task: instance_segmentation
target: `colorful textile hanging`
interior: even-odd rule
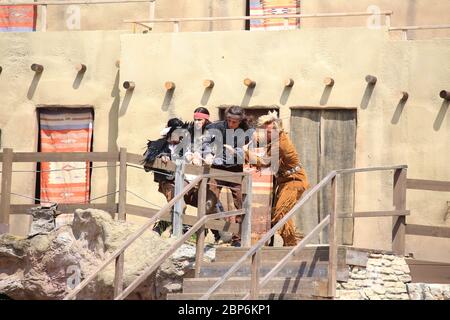
[[[40,124],[40,142],[41,152],[90,152],[91,148],[93,131],[93,112],[89,109],[77,109],[59,108],[57,109],[46,109],[40,110],[39,116]],[[41,162],[41,168],[40,193],[41,203],[49,202],[66,203],[84,203],[88,202],[90,193],[90,173],[89,162]]]
[[[0,6],[0,32],[28,32],[35,31],[36,27],[36,6],[32,5],[16,5],[12,6]]]
[[[250,16],[265,15],[299,14],[300,14],[300,0],[250,0]],[[250,30],[275,30],[298,29],[300,25],[300,20],[297,18],[289,18],[286,26],[284,18],[273,18],[271,19],[254,19],[250,20]]]

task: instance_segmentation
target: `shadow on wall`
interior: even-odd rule
[[[391,124],[396,124],[398,123],[402,113],[405,105],[406,105],[407,100],[400,100],[398,103],[392,118],[391,120]]]
[[[34,95],[39,82],[41,78],[42,74],[41,72],[35,72],[31,83],[28,90],[27,94],[27,98],[30,100],[32,99]]]
[[[450,100],[444,100],[442,103],[441,107],[433,125],[434,130],[436,131],[440,130],[441,126],[447,112],[450,102]]]
[[[241,102],[241,107],[245,107],[249,106],[250,101],[254,91],[254,87],[247,87],[246,91],[245,92],[244,96]]]
[[[120,92],[119,88],[120,74],[119,69],[116,73],[115,80],[111,91],[111,95],[114,99],[111,105],[110,110],[108,116],[108,152],[118,152],[117,142],[118,136],[118,118],[120,102]],[[107,170],[108,181],[107,190],[108,194],[115,192],[117,187],[116,182],[116,167],[108,167]],[[107,203],[115,203],[116,194],[112,194],[107,196]],[[112,166],[116,165],[116,162],[106,163]]]
[[[119,112],[119,117],[124,116],[126,113],[130,102],[134,91],[135,90],[129,89],[125,91],[127,92],[126,93],[122,101],[122,103]]]
[[[202,106],[206,106],[207,105],[212,92],[212,88],[205,88],[200,103]]]
[[[72,87],[74,88],[72,89],[78,89],[81,83],[81,82],[83,79],[85,72],[80,70],[77,74],[75,79],[74,79]]]
[[[291,86],[285,86],[283,90],[279,100],[280,104],[285,105],[286,105],[287,102],[293,87]]]
[[[368,106],[372,95],[375,87],[375,85],[373,84],[368,83],[365,90],[363,97],[360,104],[361,109],[367,109]]]
[[[322,106],[327,104],[332,90],[333,86],[325,86],[319,103],[322,105]]]
[[[172,90],[166,90],[166,93],[163,102],[161,106],[161,110],[164,111],[168,111],[169,108],[172,100],[173,98],[174,93],[175,89],[170,89]]]

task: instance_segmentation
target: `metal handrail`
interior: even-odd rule
[[[351,173],[400,169],[407,168],[407,165],[399,165],[395,166],[383,166],[377,167],[355,168],[336,170],[331,171],[327,176],[305,194],[283,218],[276,224],[231,267],[204,295],[200,297],[200,300],[206,300],[229,278],[235,273],[238,269],[250,256],[254,256],[275,233],[278,229],[286,223],[303,204],[307,202],[312,196],[325,186],[338,175]],[[298,253],[306,244],[307,240],[309,241],[312,233],[316,233],[319,226],[322,228],[325,226],[321,223],[327,224],[331,222],[328,215],[324,220],[293,249],[287,255],[286,259],[282,259],[273,269],[280,270],[294,253]],[[277,273],[269,271],[270,276],[263,279],[264,285]]]

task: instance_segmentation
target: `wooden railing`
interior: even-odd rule
[[[370,217],[378,216],[395,215],[393,218],[392,239],[392,248],[395,253],[400,254],[404,254],[405,224],[405,216],[409,214],[409,211],[405,210],[406,204],[406,177],[407,165],[401,165],[397,166],[375,167],[365,168],[347,169],[332,171],[322,180],[305,194],[287,214],[237,261],[200,299],[203,300],[209,299],[214,292],[228,279],[234,274],[249,257],[251,257],[251,280],[250,293],[246,295],[243,299],[258,299],[259,289],[268,283],[286,264],[293,256],[297,254],[327,226],[329,234],[329,254],[328,277],[328,297],[334,298],[336,294],[337,264],[337,250],[338,246],[336,236],[336,220],[338,217],[336,210],[337,197],[336,178],[341,175],[346,174],[353,174],[359,172],[365,172],[387,170],[395,170],[394,174],[393,189],[393,202],[396,210],[392,212],[380,211],[370,212]],[[289,251],[287,255],[276,264],[265,276],[261,281],[259,280],[260,258],[261,250],[266,243],[275,233],[279,229],[315,194],[323,188],[331,182],[331,211],[308,235]],[[364,213],[359,213],[358,216],[364,216]]]
[[[142,155],[127,153],[126,148],[121,148],[119,152],[62,153],[16,152],[6,147],[0,155],[2,181],[0,212],[0,233],[8,232],[10,214],[26,214],[26,210],[37,206],[37,204],[23,204],[17,205],[11,204],[11,194],[13,168],[13,163],[18,162],[106,162],[119,162],[119,182],[118,203],[104,203],[58,204],[58,211],[70,213],[79,208],[94,208],[106,210],[112,213],[117,213],[117,219],[126,220],[126,214],[137,214],[151,219],[126,240],[123,245],[114,252],[90,275],[79,284],[65,299],[72,299],[111,262],[115,260],[114,299],[123,299],[152,272],[186,240],[197,231],[195,274],[198,275],[202,264],[205,238],[205,228],[228,231],[236,233],[240,231],[243,245],[249,247],[251,236],[251,175],[246,173],[235,173],[211,168],[188,165],[182,166],[175,183],[181,191],[168,203],[159,210],[127,204],[127,168],[134,165],[143,170],[141,163]],[[124,290],[123,285],[124,252],[132,243],[155,223],[158,219],[172,222],[180,227],[184,224],[194,226],[183,236],[180,229],[179,239],[171,246],[167,252],[149,267]],[[205,208],[208,178],[241,184],[242,192],[246,195],[242,210],[206,215]],[[198,209],[197,216],[182,215],[182,210],[170,217],[170,208],[177,205],[181,207],[182,197],[190,190],[196,186],[200,181]],[[172,162],[164,163],[157,159],[153,165],[153,169],[162,169],[168,171],[173,171],[177,170],[176,164]],[[241,228],[238,224],[216,219],[243,214],[244,216]],[[184,188],[184,173],[198,176]]]
[[[269,15],[238,16],[218,17],[206,17],[184,18],[163,18],[151,19],[129,20],[124,20],[123,23],[130,23],[134,25],[139,25],[151,29],[152,26],[145,24],[148,23],[173,23],[173,32],[180,32],[180,23],[183,22],[217,21],[241,21],[265,19],[284,19],[284,25],[288,28],[289,19],[296,18],[322,18],[343,17],[366,16],[385,16],[385,22],[387,27],[390,27],[390,18],[393,13],[392,11],[382,11],[380,12],[355,12],[333,13],[300,14],[291,14]],[[134,26],[132,30],[136,30]]]
[[[432,25],[412,26],[390,27],[388,30],[391,31],[401,31],[402,33],[402,39],[404,40],[408,40],[408,31],[427,30],[447,29],[450,29],[450,24],[447,24],[443,25]]]
[[[0,6],[25,5],[35,5],[41,7],[41,30],[39,31],[46,32],[47,30],[47,6],[57,6],[80,5],[117,4],[132,3],[150,3],[150,16],[153,17],[155,10],[155,0],[62,0],[60,1],[26,1],[22,2],[18,1],[0,1]]]

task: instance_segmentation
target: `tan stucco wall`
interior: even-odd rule
[[[121,4],[78,5],[80,12],[80,30],[132,30],[132,25],[123,23],[123,20],[136,20],[149,19],[151,6],[150,3],[127,3]],[[180,0],[160,1],[156,0],[154,8],[154,12],[155,18],[192,17],[225,16],[241,16],[245,15],[245,0],[239,0],[226,1],[220,0]],[[72,9],[68,6],[48,6],[47,13],[47,30],[69,30],[67,21],[73,13]],[[180,27],[180,31],[240,30],[244,28],[244,23],[241,21],[223,21],[214,23],[206,22],[189,22],[183,23]],[[152,27],[155,32],[170,32],[174,29],[172,23],[158,23]],[[38,14],[37,29],[40,30],[41,24],[40,8]],[[145,29],[137,28],[137,32]]]
[[[117,115],[120,99],[117,88],[118,70],[115,64],[120,55],[120,32],[78,32],[68,33],[62,32],[32,33],[4,33],[0,35],[0,64],[3,68],[0,78],[1,106],[0,113],[0,127],[2,131],[2,148],[8,147],[19,151],[37,151],[37,126],[36,105],[41,104],[80,105],[93,105],[95,114],[94,127],[94,150],[105,151],[116,151]],[[101,195],[116,190],[114,169],[95,169],[92,178],[99,183],[93,184],[92,196]],[[13,173],[12,192],[34,197],[35,175],[31,173]],[[10,220],[12,233],[22,234],[27,231],[27,220],[24,216],[12,215]],[[30,67],[33,62],[44,65],[44,71],[36,86],[33,95],[31,90],[34,74]],[[87,70],[77,90],[73,87],[77,73],[74,66],[78,63],[86,64]],[[35,166],[31,164],[16,164],[13,170],[35,170]],[[12,196],[11,201],[16,204],[35,203],[31,200]],[[111,178],[109,183],[105,183],[107,176]]]
[[[127,147],[130,152],[142,153],[147,138],[155,138],[169,117],[177,116],[190,121],[192,109],[203,103],[215,111],[215,107],[224,104],[251,106],[278,104],[289,131],[290,106],[319,106],[323,91],[323,77],[332,76],[336,82],[327,105],[358,109],[356,167],[407,163],[409,167],[408,177],[420,179],[450,180],[448,165],[450,126],[448,107],[438,96],[440,90],[449,89],[450,72],[447,62],[450,51],[450,40],[409,41],[392,41],[385,30],[331,28],[294,31],[249,33],[245,32],[171,33],[136,35],[117,32],[64,32],[0,34],[0,61],[3,71],[0,75],[2,146],[19,151],[36,151],[36,104],[89,104],[95,107],[94,151],[116,150],[116,146]],[[357,174],[355,211],[391,209],[392,173]],[[413,213],[406,220],[411,223],[449,226],[449,221],[444,221],[449,193],[408,191],[408,207]],[[382,219],[371,218],[355,220],[355,246],[390,249],[390,218]],[[449,240],[407,236],[407,252],[413,252],[417,258],[449,261]],[[165,202],[152,180],[153,176],[138,169],[129,169],[128,188],[159,206]],[[116,190],[114,170],[95,169],[93,179],[93,197]],[[34,175],[14,176],[13,191],[34,196]],[[35,62],[46,67],[32,98],[27,96],[34,74],[28,67]],[[76,74],[74,64],[83,62],[89,67],[78,90],[72,87]],[[364,98],[366,87],[364,77],[368,74],[376,75],[379,80],[369,101]],[[293,78],[296,83],[287,99],[281,99],[285,78]],[[252,95],[248,96],[241,80],[249,76],[258,83]],[[409,91],[410,97],[403,110],[398,107],[398,91]],[[164,81],[174,81],[177,86],[171,101],[166,96]],[[203,79],[213,79],[216,84],[210,95],[204,93]],[[126,80],[135,81],[135,92],[126,94],[121,84]],[[22,233],[25,228],[22,222],[12,217],[13,232]],[[129,202],[144,205],[149,204],[128,194]],[[121,58],[120,77],[114,62]],[[14,198],[14,203],[30,203],[25,199]],[[30,169],[30,164],[16,167]],[[23,134],[17,128],[26,128]],[[217,120],[217,111],[212,117]]]
[[[450,12],[450,2],[439,0],[395,0],[301,0],[301,12],[305,14],[347,12],[366,12],[369,8],[378,8],[382,11],[393,11],[392,26],[449,24],[448,15],[442,13]],[[132,25],[123,23],[123,20],[131,20],[148,19],[150,15],[150,4],[130,3],[128,4],[84,5],[78,5],[81,15],[80,30],[114,30],[121,29],[132,30]],[[168,1],[156,0],[155,5],[155,18],[237,16],[245,15],[246,0],[231,0],[227,1],[219,0],[172,0]],[[304,18],[301,23],[302,28],[317,27],[346,27],[355,26],[359,27],[367,25],[368,17],[342,17],[338,18]],[[213,23],[207,22],[185,22],[180,25],[181,32],[200,31],[239,30],[244,29],[245,24],[241,21],[218,21]],[[48,30],[68,30],[67,23],[72,13],[70,6],[48,6],[47,20]],[[440,30],[410,31],[409,36],[413,39],[426,39],[432,37],[450,37],[450,29]],[[171,23],[156,23],[153,28],[153,32],[170,32],[174,29]],[[40,8],[38,14],[37,29],[41,30]],[[400,36],[399,32],[392,32],[392,37]],[[145,29],[138,27],[136,31],[140,32]],[[384,26],[384,17],[380,22]]]
[[[420,179],[450,180],[448,166],[450,119],[438,93],[449,84],[450,74],[446,62],[450,52],[450,41],[392,41],[385,30],[351,29],[306,29],[299,31],[255,33],[241,32],[226,32],[132,35],[122,35],[121,80],[135,80],[136,87],[127,104],[120,111],[118,144],[126,146],[133,152],[142,152],[144,138],[155,138],[169,117],[178,116],[190,121],[191,111],[203,101],[213,110],[222,103],[250,106],[278,104],[289,131],[290,106],[319,106],[323,90],[323,77],[332,76],[336,81],[327,106],[356,107],[358,115],[356,166],[360,167],[399,164],[409,164],[409,177]],[[392,210],[392,172],[360,174],[356,176],[356,192],[355,211]],[[443,221],[449,193],[431,193],[408,191],[408,206],[413,211],[407,222],[449,226],[449,221]],[[355,246],[390,249],[390,218],[368,218],[355,220]],[[416,257],[450,261],[449,240],[434,240],[408,236],[407,252],[414,252]],[[130,187],[136,192],[154,197],[156,201],[163,201],[162,196],[153,194],[156,188],[147,184],[148,176],[137,173],[130,178]],[[365,99],[366,85],[364,78],[368,74],[376,75],[379,80],[369,100]],[[280,101],[283,90],[283,80],[292,78],[296,81],[287,101]],[[202,79],[213,79],[216,83],[208,101],[204,101]],[[248,96],[242,82],[245,77],[253,78],[258,83],[252,96]],[[174,81],[177,85],[172,99],[167,103],[164,81]],[[410,98],[403,109],[397,107],[399,90],[410,92]]]
[[[302,13],[321,13],[344,12],[365,12],[370,8],[371,12],[378,7],[380,11],[393,11],[391,18],[391,25],[394,27],[402,26],[431,25],[438,25],[449,24],[449,20],[448,15],[442,13],[450,11],[450,2],[439,0],[398,0],[394,1],[384,0],[331,0],[327,1],[307,0],[301,0],[301,7]],[[364,26],[368,24],[372,25],[372,18],[364,17],[350,17],[342,18],[337,18],[303,19],[302,24],[303,27],[339,27]],[[410,39],[426,39],[432,37],[450,37],[450,28],[443,30],[408,31]],[[392,36],[398,36],[400,32],[392,32]],[[380,21],[383,26],[385,24],[384,17]]]

